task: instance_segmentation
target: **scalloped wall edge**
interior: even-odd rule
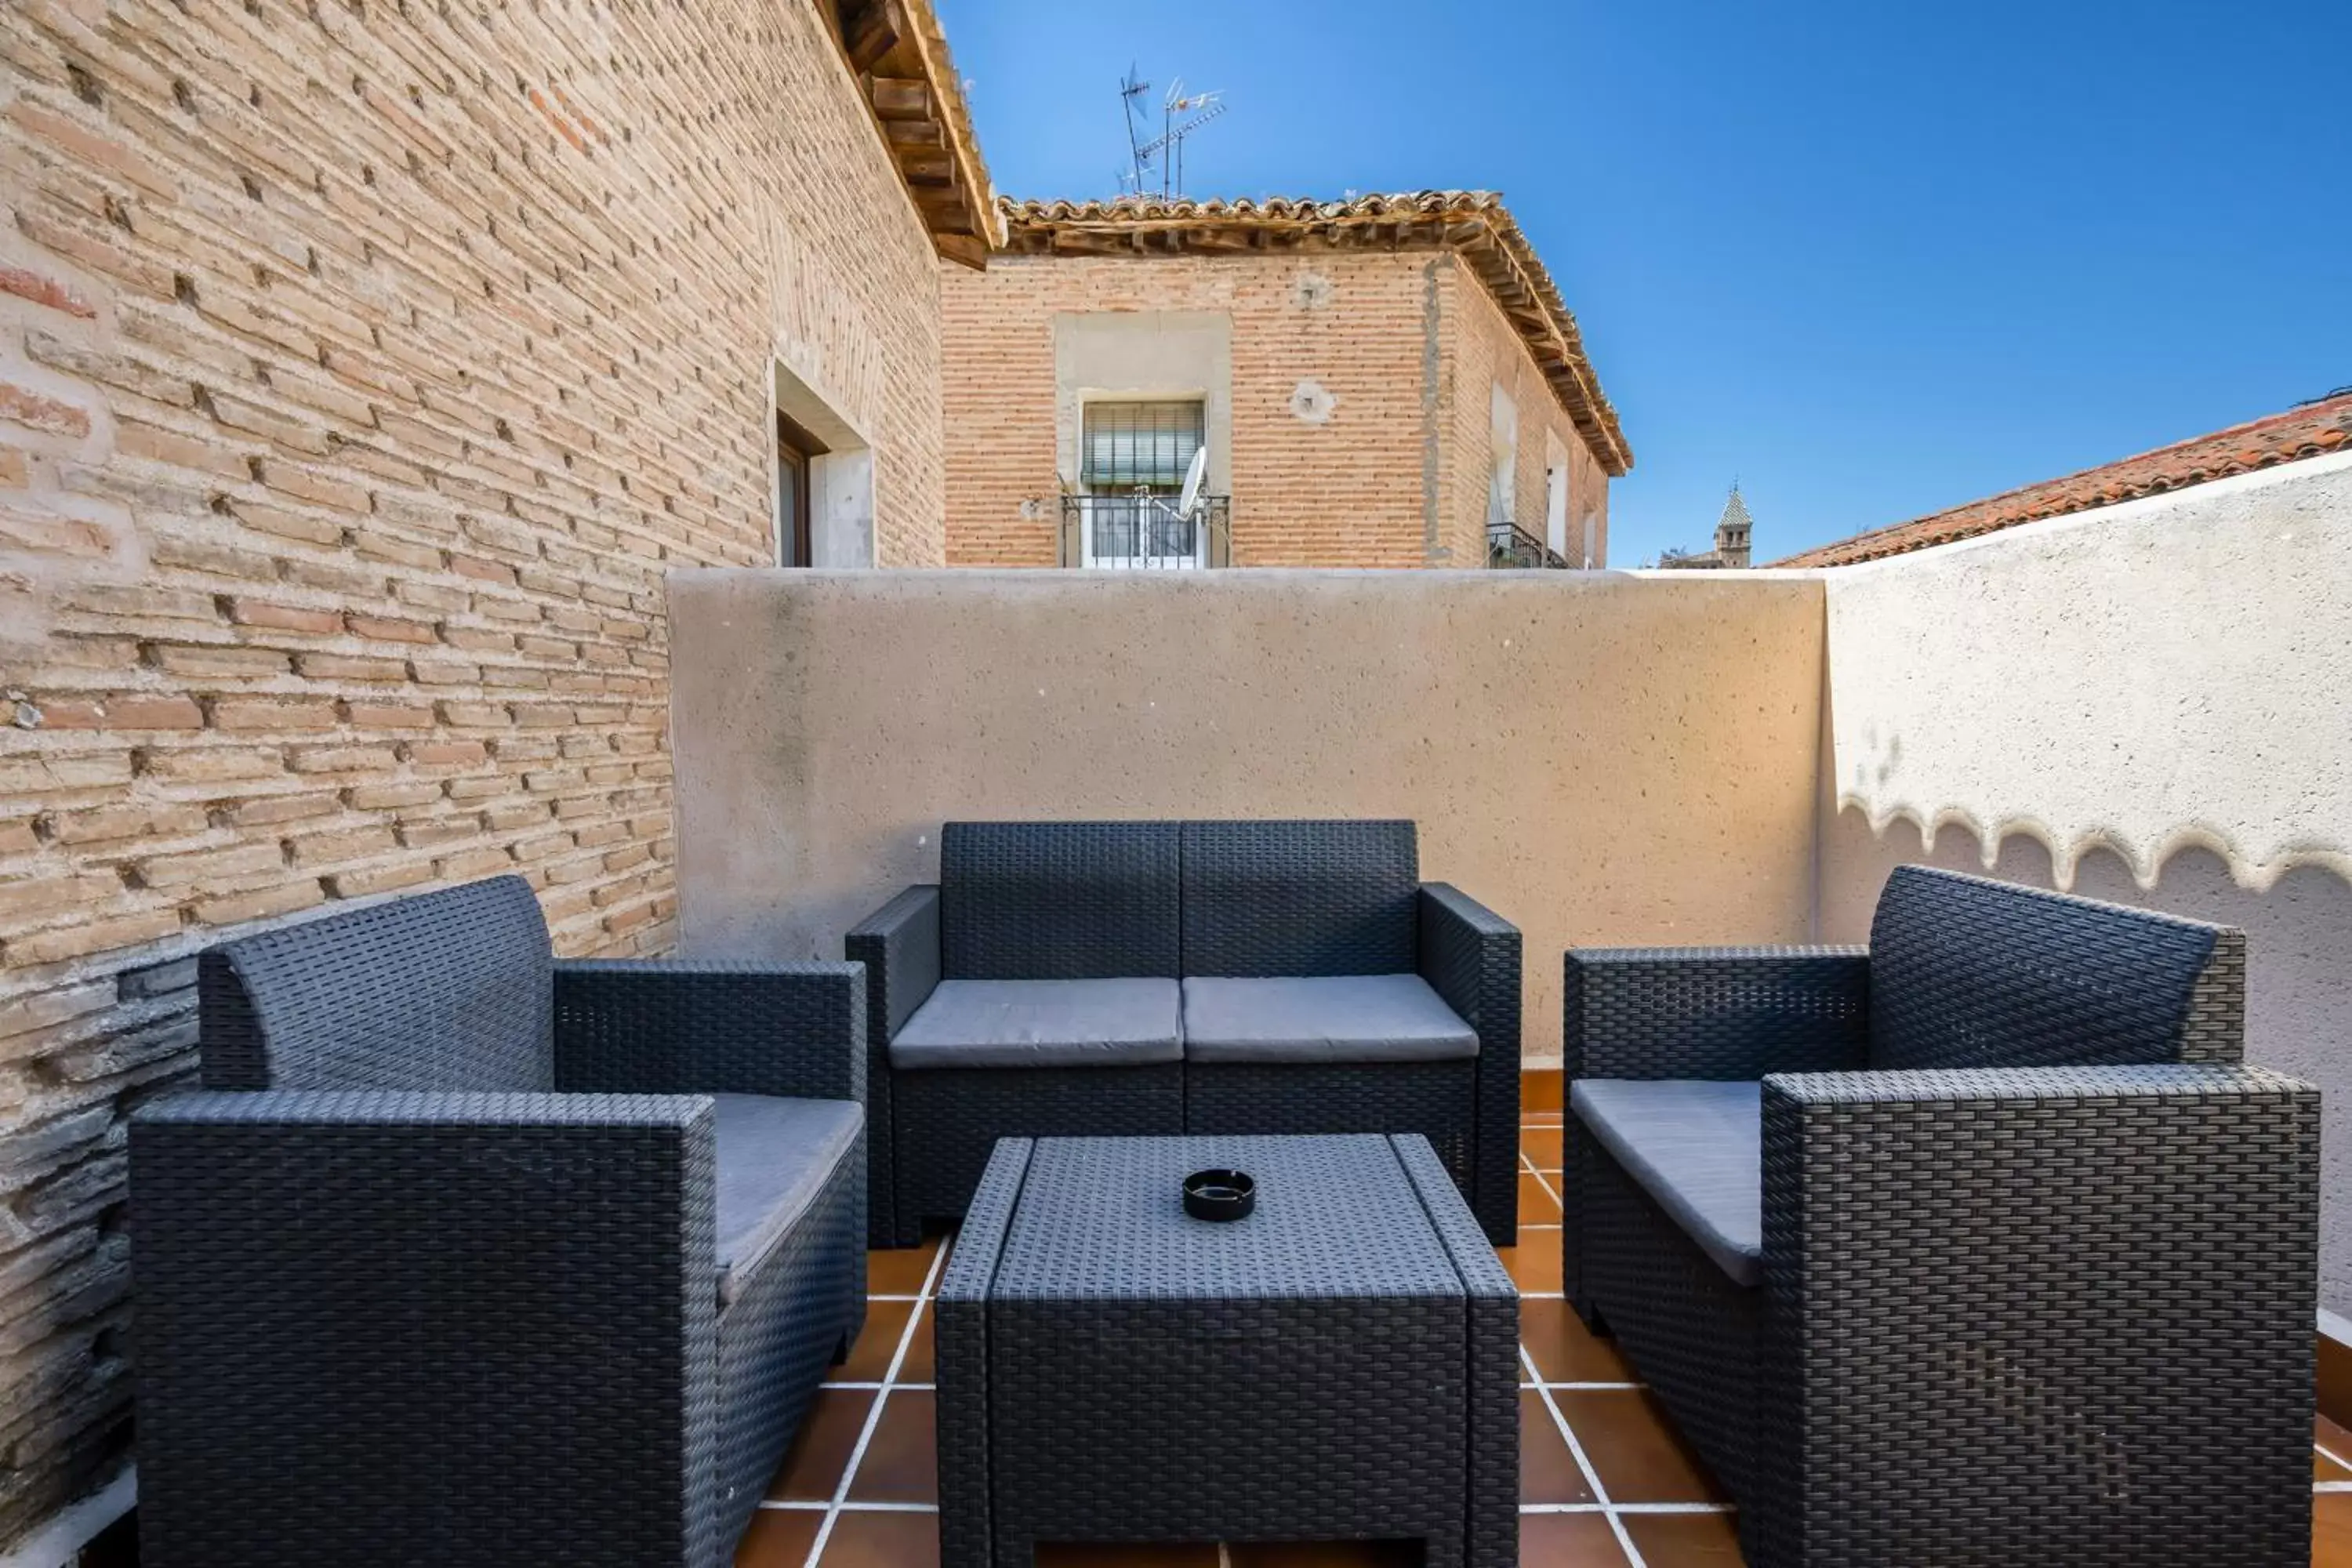
[[[2302,868],[2323,869],[2352,886],[2352,852],[2326,846],[2280,846],[2264,855],[2250,855],[2229,834],[2197,823],[2182,826],[2151,845],[2134,843],[2101,828],[2063,833],[2031,816],[2004,816],[1989,826],[1966,810],[1951,807],[1927,813],[1905,804],[1875,809],[1859,795],[1845,793],[1838,796],[1838,812],[1853,811],[1863,818],[1875,841],[1883,842],[1898,823],[1908,823],[1919,833],[1925,849],[1932,853],[1945,828],[1959,828],[1977,840],[1979,863],[1989,874],[1998,868],[2007,840],[2022,837],[2040,845],[2051,858],[2053,881],[2060,891],[2073,891],[2081,862],[2093,853],[2106,852],[2123,864],[2142,892],[2158,890],[2165,865],[2183,851],[2203,850],[2222,860],[2236,885],[2253,892],[2268,892],[2289,872]]]

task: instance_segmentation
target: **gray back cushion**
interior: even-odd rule
[[[215,1089],[351,1089],[541,1090],[553,1089],[551,961],[547,931],[536,897],[521,878],[503,877],[363,908],[238,939],[206,951],[198,964],[203,1080]]]
[[[2212,926],[1927,868],[1900,867],[1891,875],[1875,910],[1870,947],[1870,1067],[1905,1068],[2136,1064],[2181,1060],[2192,998],[2222,930]]]
[[[1307,976],[1412,973],[1417,968],[1417,840],[1411,821],[1262,820],[1183,824],[1183,973],[1201,976]]]
[[[1176,824],[1157,822],[950,822],[943,826],[940,851],[940,930],[942,973],[946,978],[1001,980],[1179,976],[1179,835]]]

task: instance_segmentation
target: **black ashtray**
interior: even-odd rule
[[[1245,1217],[1254,1211],[1255,1197],[1255,1181],[1247,1173],[1228,1169],[1210,1169],[1192,1173],[1183,1180],[1183,1205],[1186,1213],[1193,1217],[1212,1221],[1231,1221]]]

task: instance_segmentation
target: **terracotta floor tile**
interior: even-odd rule
[[[824,1519],[822,1511],[762,1510],[756,1513],[736,1551],[733,1568],[803,1568]]]
[[[936,1400],[929,1391],[891,1391],[847,1494],[851,1500],[914,1503],[937,1503]]]
[[[907,1383],[929,1383],[936,1381],[936,1364],[934,1326],[935,1309],[927,1302],[921,1309],[921,1316],[899,1372],[899,1381]]]
[[[1738,1568],[1742,1562],[1734,1517],[1728,1514],[1628,1514],[1620,1516],[1636,1547],[1650,1568]]]
[[[1519,1246],[1496,1249],[1496,1254],[1520,1290],[1558,1293],[1562,1289],[1561,1233],[1558,1231],[1523,1232]]]
[[[1545,1180],[1522,1169],[1518,1177],[1518,1216],[1521,1224],[1557,1224],[1560,1222],[1561,1211],[1553,1189],[1545,1185]]]
[[[2341,1459],[2352,1464],[2352,1432],[2322,1415],[2315,1418],[2315,1443],[2326,1447]]]
[[[1537,1169],[1547,1172],[1559,1170],[1561,1163],[1561,1131],[1555,1128],[1526,1128],[1521,1131],[1521,1148]]]
[[[821,1563],[821,1568],[937,1568],[940,1562],[937,1514],[910,1512],[844,1512],[839,1515]]]
[[[1596,1501],[1540,1394],[1530,1389],[1520,1391],[1520,1500],[1523,1504],[1559,1504]]]
[[[1564,1119],[1563,1113],[1556,1110],[1525,1110],[1522,1118],[1522,1127],[1549,1128],[1561,1126]]]
[[[767,1495],[773,1500],[832,1501],[876,1394],[871,1391],[820,1389]]]
[[[1645,1391],[1558,1391],[1553,1395],[1612,1502],[1688,1502],[1726,1500],[1669,1427],[1662,1409]]]
[[[2315,1447],[2313,1458],[2313,1479],[2315,1482],[2338,1482],[2352,1481],[2352,1470]]]
[[[828,1373],[828,1382],[880,1382],[886,1375],[915,1303],[899,1301],[869,1301],[865,1326],[847,1361]]]
[[[1521,1513],[1520,1518],[1520,1560],[1522,1568],[1623,1568],[1629,1563],[1605,1517],[1597,1513],[1575,1514]]]
[[[2315,1497],[2313,1568],[2352,1568],[2352,1493],[2326,1493]]]
[[[1541,1379],[1546,1382],[1638,1382],[1612,1342],[1596,1338],[1584,1326],[1565,1300],[1523,1299],[1519,1305],[1521,1339]]]
[[[940,1238],[934,1237],[915,1248],[869,1250],[867,1291],[872,1295],[916,1295],[929,1273],[931,1259],[940,1245]]]
[[[1283,1542],[1232,1543],[1225,1550],[1233,1568],[1421,1568],[1424,1553],[1420,1541],[1402,1542]]]
[[[1219,1552],[1216,1545],[1204,1543],[1160,1545],[1066,1543],[1040,1543],[1035,1553],[1035,1568],[1219,1568]]]

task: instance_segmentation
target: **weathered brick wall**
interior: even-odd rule
[[[786,359],[875,441],[877,558],[889,565],[941,560],[937,279],[932,249],[814,7],[804,4],[440,5],[420,0],[5,0],[0,8],[0,1541],[14,1535],[112,1464],[126,1429],[123,1110],[190,1068],[192,952],[228,929],[354,898],[517,870],[533,880],[564,953],[659,952],[673,941],[674,907],[662,573],[670,566],[771,560],[771,358]]]
[[[1490,295],[1466,269],[1456,268],[1449,275],[1445,316],[1454,452],[1465,460],[1465,482],[1447,489],[1449,537],[1484,542],[1492,445],[1492,389],[1498,382],[1517,406],[1518,434],[1513,490],[1513,521],[1538,541],[1546,538],[1548,432],[1568,456],[1569,559],[1580,563],[1583,518],[1588,510],[1597,513],[1595,564],[1606,564],[1608,477],[1581,438],[1518,335]]]
[[[1232,320],[1233,548],[1237,564],[1308,566],[1483,565],[1489,385],[1498,374],[1516,388],[1521,411],[1522,525],[1541,535],[1545,426],[1558,429],[1570,448],[1575,500],[1605,493],[1605,479],[1484,288],[1444,251],[1401,251],[1228,256],[1001,258],[984,275],[950,268],[942,288],[947,448],[948,557],[951,564],[1052,566],[1058,561],[1054,316],[1058,312],[1214,310]],[[1302,381],[1312,381],[1338,400],[1320,424],[1298,416],[1292,400]],[[1424,435],[1435,430],[1434,496],[1426,485]],[[1426,501],[1436,510],[1434,553]]]

